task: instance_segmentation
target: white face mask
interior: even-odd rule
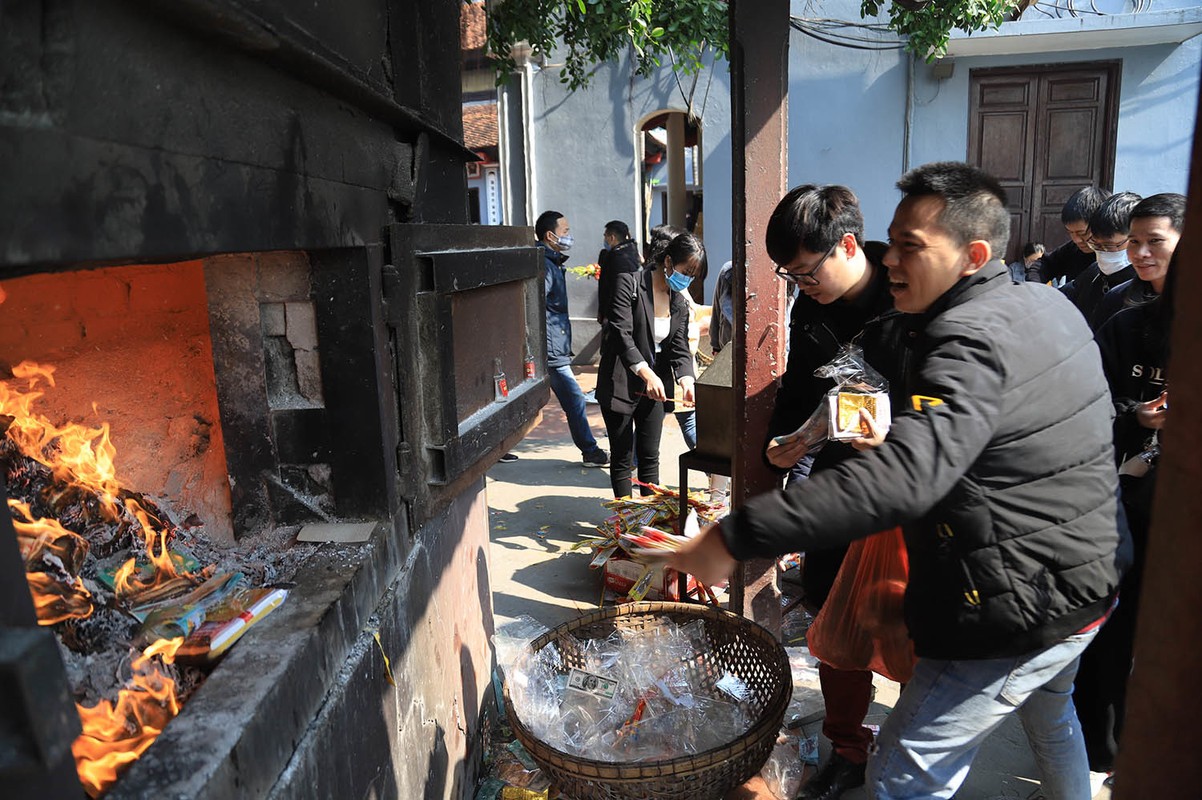
[[[1126,250],[1114,252],[1095,252],[1096,260],[1101,273],[1108,276],[1119,272],[1130,264]]]

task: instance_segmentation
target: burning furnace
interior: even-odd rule
[[[491,670],[485,469],[522,436],[548,395],[544,374],[523,379],[525,357],[543,364],[541,266],[530,230],[469,226],[459,100],[458,1],[371,0],[346,4],[243,3],[232,0],[35,0],[0,8],[0,175],[0,365],[11,397],[38,393],[37,412],[54,427],[47,447],[61,453],[61,428],[71,419],[114,446],[115,497],[145,499],[126,526],[150,532],[129,546],[161,555],[173,539],[203,542],[204,552],[252,554],[267,585],[277,564],[291,561],[287,601],[247,634],[189,696],[178,717],[147,724],[163,731],[111,788],[107,797],[460,797],[474,785]],[[5,706],[0,767],[6,786],[79,797],[76,693],[56,652],[74,645],[50,634],[67,623],[35,610],[26,593],[10,592],[0,612],[0,700]],[[68,603],[66,587],[93,585],[86,565],[66,570],[83,546],[95,557],[99,533],[67,513],[61,540],[25,532],[33,519],[11,505],[0,539],[4,585],[62,564],[51,603]],[[48,509],[58,468],[27,459],[8,481]],[[363,541],[286,548],[305,525]],[[121,619],[120,594],[92,594],[91,608]],[[508,398],[494,397],[496,364],[511,378]],[[202,582],[200,566],[178,568],[183,581]],[[45,472],[46,482],[28,489],[28,470]]]

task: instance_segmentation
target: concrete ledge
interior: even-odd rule
[[[367,545],[325,545],[302,566],[295,579],[296,585],[285,604],[244,636],[154,743],[107,795],[112,800],[140,798],[201,798],[260,797],[274,785],[334,683],[385,589],[401,571],[408,532],[381,523]]]

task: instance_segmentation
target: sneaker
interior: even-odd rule
[[[511,452],[503,455],[497,460],[502,463],[510,463],[515,462],[519,460],[519,456]]]
[[[599,401],[595,398],[595,390],[591,390],[583,394],[586,404],[599,405]]]
[[[588,467],[602,467],[608,464],[609,458],[607,452],[602,449],[598,448],[590,453],[584,455],[583,460],[583,466]]]

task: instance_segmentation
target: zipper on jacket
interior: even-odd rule
[[[977,607],[981,605],[980,596],[967,565],[962,558],[956,556],[956,560],[962,571],[967,589],[963,593],[965,600],[970,606]],[[954,537],[954,533],[949,524],[943,523],[936,523],[936,532],[942,549],[946,552],[952,550],[951,541]]]

